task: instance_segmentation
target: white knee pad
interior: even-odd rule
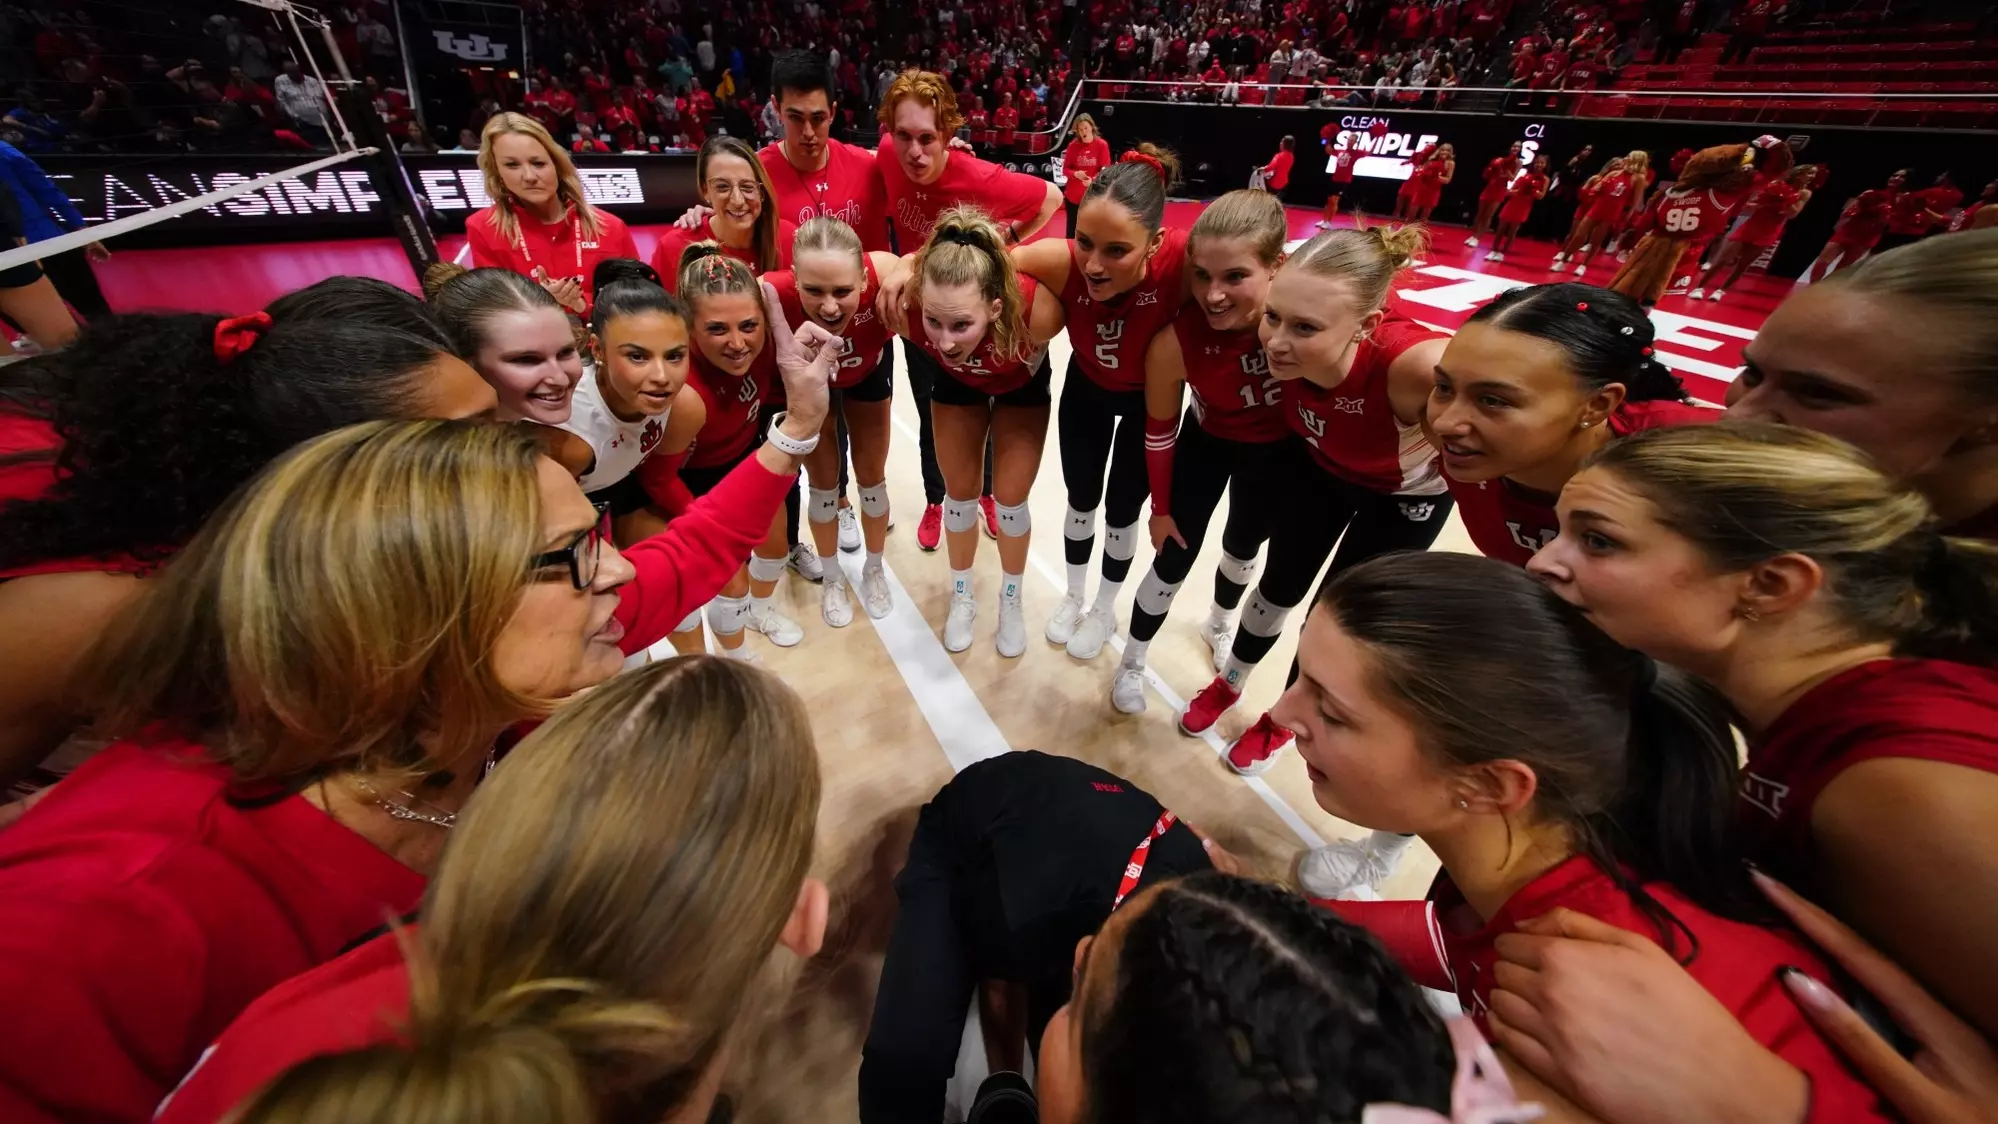
[[[884,481],[876,485],[858,487],[857,492],[862,513],[869,518],[882,518],[888,516],[890,508],[887,483]]]
[[[1251,594],[1240,618],[1240,631],[1268,639],[1280,635],[1292,606],[1276,605],[1268,601],[1258,591]]]
[[[762,582],[775,581],[783,575],[787,560],[783,558],[765,558],[759,555],[752,554],[747,563],[749,575],[752,580]]]
[[[672,630],[677,633],[688,633],[698,631],[701,625],[702,613],[701,608],[695,608]]]
[[[1255,574],[1256,562],[1255,558],[1241,559],[1224,552],[1217,566],[1217,575],[1239,585],[1247,585]]]
[[[709,627],[719,636],[737,635],[743,631],[750,611],[749,599],[740,597],[717,597],[706,606],[706,616]]]
[[[837,489],[808,488],[809,504],[807,509],[810,522],[822,524],[834,522],[837,516],[839,493]]]
[[[1138,610],[1156,616],[1165,616],[1182,582],[1166,583],[1153,568],[1142,580],[1135,596],[1135,604]]]
[[[1134,557],[1137,546],[1136,523],[1121,527],[1108,527],[1105,532],[1104,557],[1126,562]]]
[[[1064,538],[1071,540],[1092,540],[1096,530],[1096,510],[1080,511],[1071,507],[1068,511],[1064,527]]]
[[[976,527],[979,515],[979,505],[976,499],[961,500],[947,496],[943,504],[945,530],[952,532],[963,532],[972,530]]]
[[[1031,515],[1027,502],[1016,505],[996,505],[997,520],[1001,534],[1010,537],[1018,537],[1026,535],[1031,530]]]

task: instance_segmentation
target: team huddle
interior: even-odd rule
[[[1212,602],[1196,627],[1216,670],[1175,723],[1205,736],[1299,616],[1284,694],[1227,748],[1228,768],[1255,777],[1296,749],[1320,807],[1367,833],[1297,856],[1298,896],[1267,881],[1129,782],[1068,758],[1022,752],[967,768],[920,815],[859,1076],[865,1124],[934,1124],[975,989],[1017,985],[1039,1086],[987,1090],[1050,1121],[1529,1120],[1695,1119],[1946,1121],[1987,1075],[1974,1062],[1918,1074],[1851,1010],[1929,1050],[1998,1033],[1997,925],[1998,865],[1986,845],[1998,784],[1998,235],[1977,229],[1879,253],[1791,296],[1750,345],[1725,407],[1694,401],[1657,353],[1648,309],[1743,214],[1699,284],[1717,298],[1806,202],[1818,176],[1772,137],[1689,155],[1664,191],[1640,151],[1590,177],[1560,258],[1575,278],[1507,291],[1449,336],[1404,315],[1394,291],[1456,166],[1450,145],[1418,154],[1394,224],[1324,230],[1292,247],[1283,203],[1261,189],[1220,195],[1182,232],[1164,221],[1178,162],[1148,143],[1074,173],[1070,236],[1036,239],[1065,193],[949,145],[963,121],[947,80],[912,69],[887,88],[877,152],[833,140],[830,68],[799,51],[772,75],[786,138],[759,151],[718,135],[696,159],[701,201],[642,263],[621,220],[588,204],[570,159],[531,117],[494,115],[478,155],[493,205],[470,220],[473,268],[434,268],[419,301],[382,283],[336,277],[241,318],[125,316],[0,381],[0,611],[45,669],[5,688],[7,778],[39,785],[0,834],[0,984],[23,1003],[0,1056],[0,1116],[184,1121],[708,1120],[737,1031],[772,961],[818,954],[831,906],[811,867],[820,773],[803,701],[757,662],[750,632],[788,648],[814,632],[778,607],[787,571],[817,584],[824,627],[900,613],[884,559],[897,338],[919,417],[925,500],[915,537],[951,571],[942,647],[1023,656],[1032,626],[1086,671],[1125,632],[1102,692],[1124,715],[1150,707],[1147,657],[1210,534],[1221,535]],[[1063,596],[1028,611],[1029,496],[1053,437],[1066,491]],[[1494,231],[1500,261],[1551,179],[1515,149],[1486,165],[1470,245]],[[1420,837],[1443,865],[1426,902],[1364,902]],[[130,383],[159,396],[169,440],[116,442]],[[1902,206],[1898,189],[1856,200],[1841,232]],[[1429,550],[1455,510],[1481,556]],[[61,778],[84,724],[110,742]],[[1455,994],[1464,1017],[1441,1019],[1415,984]],[[1071,356],[1057,403],[1049,344],[1065,331]],[[1579,280],[1603,252],[1620,262],[1607,288]],[[997,585],[977,571],[981,538],[996,540]],[[1127,631],[1118,604],[1148,540]]]

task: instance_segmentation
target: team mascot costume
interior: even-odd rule
[[[1722,234],[1761,178],[1783,176],[1792,166],[1794,155],[1781,139],[1765,135],[1750,143],[1712,147],[1696,153],[1685,164],[1675,184],[1656,195],[1638,224],[1648,231],[1607,287],[1649,306],[1655,303],[1681,271],[1681,262],[1689,249],[1703,246]],[[1697,259],[1685,263],[1688,267],[1697,265]]]

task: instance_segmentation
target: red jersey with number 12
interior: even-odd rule
[[[1449,488],[1472,541],[1483,555],[1523,567],[1540,548],[1558,536],[1559,525],[1555,507],[1556,497],[1522,487],[1502,478],[1469,484],[1448,478]],[[1609,419],[1610,430],[1617,438],[1640,430],[1720,420],[1721,411],[1675,400],[1624,402]]]
[[[1434,495],[1448,490],[1434,449],[1418,425],[1404,425],[1393,412],[1388,383],[1392,363],[1411,346],[1444,336],[1407,320],[1389,319],[1358,345],[1348,376],[1338,387],[1324,388],[1301,377],[1284,381],[1285,416],[1292,430],[1304,439],[1318,465],[1334,475],[1378,493]]]
[[[1279,404],[1285,383],[1271,376],[1256,327],[1239,331],[1217,331],[1209,325],[1205,313],[1189,303],[1176,316],[1172,326],[1179,343],[1194,415],[1201,429],[1218,438],[1247,443],[1269,443],[1288,436],[1290,426]]]
[[[1130,291],[1108,302],[1090,298],[1073,240],[1068,243],[1071,267],[1060,295],[1076,363],[1091,381],[1111,391],[1141,391],[1145,385],[1144,354],[1153,336],[1177,316],[1181,302],[1186,254],[1186,231],[1168,230],[1158,251],[1147,261],[1145,278]]]
[[[891,337],[874,306],[874,299],[878,289],[878,277],[871,259],[864,259],[865,283],[859,296],[860,304],[841,334],[840,363],[834,372],[831,385],[835,389],[847,389],[866,379],[878,364]],[[794,332],[808,319],[797,289],[795,275],[791,270],[783,270],[765,274],[763,280],[774,287],[778,294],[788,323]]]

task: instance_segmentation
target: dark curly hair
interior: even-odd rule
[[[374,325],[399,330],[448,348],[450,342],[419,296],[383,280],[367,277],[335,276],[276,298],[264,310],[277,322],[292,324],[312,321],[333,320]]]
[[[1448,1111],[1455,1055],[1444,1023],[1422,994],[1371,935],[1275,886],[1207,871],[1162,886],[1126,928],[1117,957],[1115,994],[1106,1009],[1087,1011],[1081,1049],[1089,1124],[1251,1124],[1356,1122],[1367,1104],[1386,1102]]]
[[[360,319],[279,319],[252,347],[227,366],[215,359],[212,336],[220,317],[204,314],[126,314],[94,319],[68,349],[15,364],[0,373],[0,412],[51,422],[62,442],[58,450],[11,454],[0,462],[52,461],[59,479],[44,497],[0,504],[0,570],[59,558],[129,555],[145,560],[163,558],[188,540],[230,493],[283,451],[311,437],[354,423],[411,415],[430,365],[450,350],[433,324],[422,334]]]

